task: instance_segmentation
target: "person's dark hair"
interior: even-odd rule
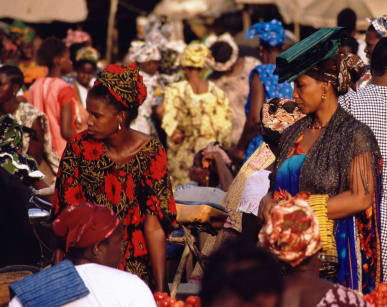
[[[200,295],[203,307],[212,306],[213,303],[225,293],[230,293],[234,294],[246,302],[250,302],[254,300],[258,294],[279,294],[283,291],[284,282],[280,264],[269,252],[249,241],[242,240],[239,238],[236,240],[231,240],[226,242],[221,248],[211,255],[205,268],[201,286],[201,290]]]
[[[12,84],[16,84],[20,86],[18,87],[22,87],[24,83],[24,76],[22,72],[17,66],[9,65],[5,65],[1,67],[0,68],[0,73],[3,73],[11,80]]]
[[[352,37],[347,37],[341,40],[341,46],[348,46],[350,49],[352,54],[357,54],[359,45],[356,39]]]
[[[115,107],[118,112],[127,112],[126,123],[128,126],[133,120],[137,118],[138,114],[138,108],[134,108],[130,109],[126,108],[121,102],[117,101],[114,97],[105,86],[99,84],[95,86],[94,86],[89,90],[88,95],[89,96],[96,98],[104,99],[109,103]]]
[[[380,76],[384,75],[387,69],[387,37],[383,37],[379,41],[375,46],[371,59],[371,68],[372,74],[377,75],[375,76]]]
[[[86,47],[88,44],[84,42],[82,43],[75,43],[71,45],[70,44],[69,50],[70,54],[70,58],[74,64],[75,62],[76,64],[76,55],[77,51],[84,47]]]
[[[372,24],[368,27],[367,31],[372,31],[376,33],[380,38],[382,37],[379,32],[375,29],[375,28]]]
[[[348,8],[347,8],[345,9],[344,9],[338,14],[337,19],[337,24],[338,26],[346,28],[347,33],[350,34],[356,29],[356,24],[357,18],[356,14],[352,9]]]
[[[65,44],[60,40],[59,39],[54,37],[51,37],[44,40],[37,52],[37,55],[39,64],[52,68],[53,66],[53,62],[55,57],[63,55],[67,48]]]
[[[75,70],[79,70],[83,65],[87,64],[91,64],[96,71],[97,69],[97,64],[94,62],[90,60],[84,59],[82,59],[82,60],[74,62],[75,63],[74,66]]]
[[[224,42],[215,42],[210,48],[212,56],[214,57],[215,62],[224,63],[228,61],[231,57],[233,50],[231,46],[228,43]]]

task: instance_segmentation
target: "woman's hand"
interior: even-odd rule
[[[242,163],[244,159],[245,151],[242,149],[238,147],[236,147],[232,150],[231,154],[233,158],[238,164]]]
[[[172,135],[171,137],[172,141],[176,144],[178,144],[182,143],[185,137],[184,132],[178,131],[180,130],[175,130]]]
[[[265,223],[269,214],[270,214],[271,209],[277,204],[277,201],[273,199],[272,193],[269,192],[269,193],[264,196],[261,200],[258,213],[258,219],[263,223]]]

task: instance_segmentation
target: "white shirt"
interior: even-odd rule
[[[140,278],[133,274],[105,266],[93,263],[74,266],[90,292],[87,296],[62,306],[67,307],[95,306],[128,307],[156,307],[156,304],[149,288]],[[9,304],[10,307],[16,307],[23,306],[17,297],[14,297]]]

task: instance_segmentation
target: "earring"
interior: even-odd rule
[[[121,129],[121,126],[119,121],[118,126],[118,131],[122,130]]]
[[[327,98],[326,94],[327,96],[327,90],[325,86],[323,86],[322,90],[323,88],[323,94],[322,92],[321,98],[322,102],[326,102],[325,101]]]

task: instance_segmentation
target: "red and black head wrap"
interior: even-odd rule
[[[137,109],[143,102],[147,95],[146,87],[143,82],[142,76],[139,73],[139,68],[135,65],[128,65],[130,66],[115,64],[111,64],[98,74],[94,86],[101,85],[107,88],[114,98],[127,108],[130,109]]]
[[[116,229],[120,222],[119,218],[115,215],[113,211],[107,207],[102,205],[97,205],[89,203],[80,203],[80,204],[68,206],[61,213],[53,222],[52,227],[55,235],[65,240],[65,250],[67,253],[70,247],[77,247],[81,248],[91,246],[108,238]]]

